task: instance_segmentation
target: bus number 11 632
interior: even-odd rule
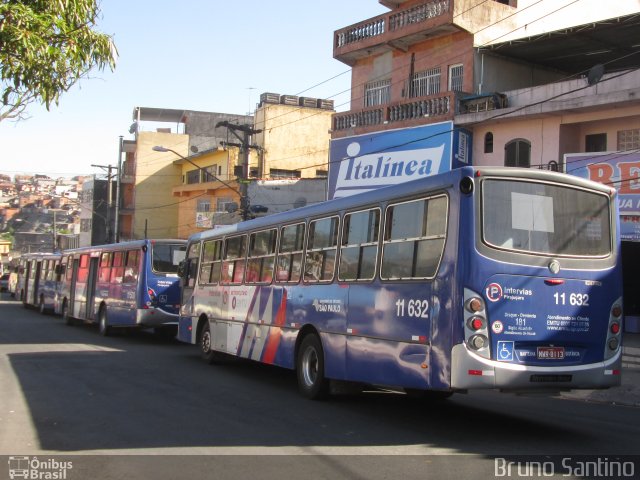
[[[405,315],[411,317],[428,318],[428,309],[429,305],[428,300],[424,299],[411,299],[407,301],[404,299],[398,299],[396,302],[396,315],[399,317],[404,317]]]

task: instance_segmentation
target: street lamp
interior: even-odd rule
[[[211,177],[212,179],[221,183],[239,195],[241,200],[241,205],[245,205],[242,213],[243,217],[243,221],[247,219],[248,200],[245,195],[241,191],[227,183],[211,173],[207,170],[201,167],[187,157],[170,148],[169,148],[160,145],[152,147],[152,150],[158,152],[170,152],[191,164],[191,165],[204,172],[205,176]]]

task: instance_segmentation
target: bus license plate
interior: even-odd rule
[[[537,359],[559,360],[564,359],[565,352],[564,347],[537,347]]]

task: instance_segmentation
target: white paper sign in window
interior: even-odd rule
[[[533,195],[513,192],[511,193],[512,213],[512,228],[529,231],[554,232],[553,211],[553,198],[539,195]]]

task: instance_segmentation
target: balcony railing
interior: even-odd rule
[[[335,45],[338,48],[365,40],[374,37],[380,36],[388,32],[398,31],[403,28],[430,20],[449,13],[451,6],[452,0],[435,0],[408,9],[375,17],[360,23],[336,32]]]
[[[413,100],[408,102],[403,102],[371,108],[364,109],[360,111],[352,111],[341,114],[335,114],[333,117],[333,131],[340,131],[360,127],[378,126],[380,125],[408,121],[413,121],[425,118],[450,116],[453,114],[452,101],[453,91],[445,94],[441,94]]]
[[[398,13],[392,13],[389,17],[389,29],[392,31],[399,29],[405,26],[423,22],[442,15],[449,12],[451,0],[440,0],[416,6]]]

